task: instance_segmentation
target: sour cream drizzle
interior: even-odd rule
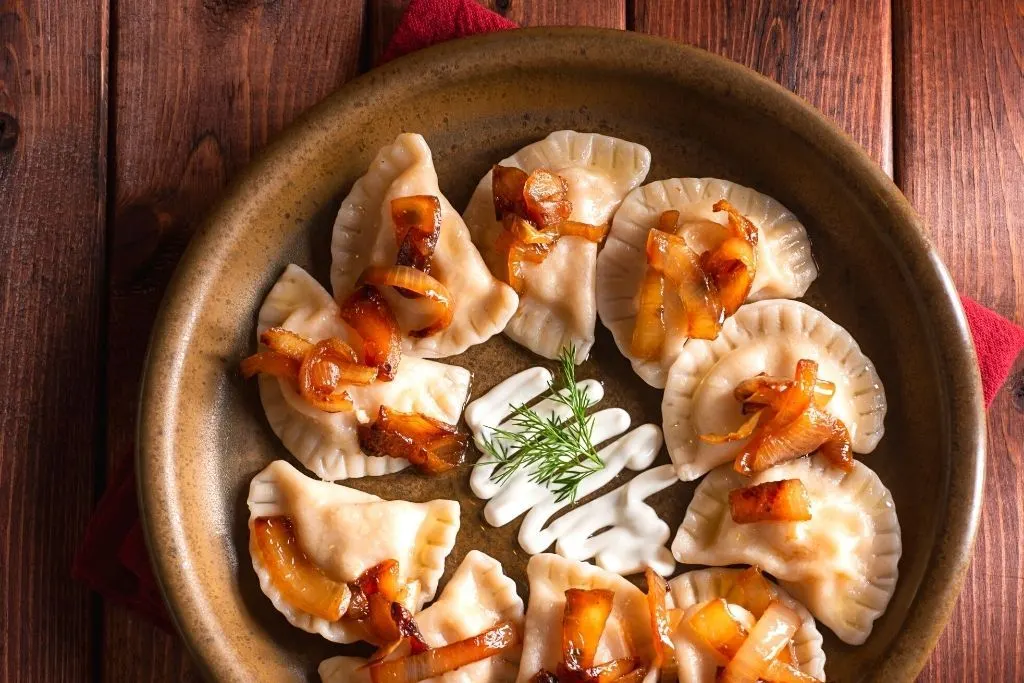
[[[478,497],[489,501],[484,509],[485,521],[498,528],[525,514],[518,537],[521,547],[530,554],[540,553],[555,543],[555,552],[565,557],[580,561],[596,558],[596,563],[606,570],[625,575],[641,571],[648,565],[664,577],[674,572],[675,560],[665,545],[671,534],[669,527],[643,499],[678,482],[672,465],[664,465],[643,472],[627,483],[565,514],[544,528],[554,515],[568,505],[568,501],[555,502],[555,496],[545,487],[529,480],[532,470],[520,470],[501,486],[490,478],[495,465],[477,464],[471,476],[471,488]],[[598,451],[606,467],[584,479],[576,498],[582,499],[609,483],[625,468],[636,471],[646,470],[657,456],[663,442],[661,429],[653,424],[642,425],[626,433],[630,426],[630,417],[623,409],[611,408],[594,413],[593,441],[596,445],[620,437]],[[548,390],[552,375],[546,368],[535,367],[513,375],[467,406],[464,415],[479,448],[496,427],[513,429],[505,420],[512,413],[512,406],[530,402]],[[568,408],[550,399],[542,399],[532,409],[542,416],[568,416]],[[576,385],[587,390],[592,406],[605,396],[601,383],[586,379]]]

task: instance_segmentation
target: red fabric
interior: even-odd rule
[[[116,470],[88,524],[84,541],[75,558],[72,569],[72,576],[108,600],[135,610],[166,630],[171,631],[170,620],[155,580],[140,523],[134,473],[134,459],[130,459]]]
[[[990,406],[996,394],[1005,381],[1017,358],[1024,348],[1024,330],[1010,321],[966,296],[960,296],[964,308],[976,349],[983,386],[984,398],[986,407]]]
[[[380,59],[380,64],[424,47],[462,37],[517,28],[516,24],[470,0],[411,0],[396,31]]]
[[[115,474],[89,523],[84,543],[76,558],[73,575],[108,600],[136,609],[162,627],[170,629],[170,622],[156,585],[139,523],[133,470],[130,464]],[[517,28],[514,23],[480,6],[471,0],[412,0],[380,62],[387,61],[429,45],[473,34]],[[986,406],[990,404],[1024,345],[1024,330],[967,297],[961,297],[979,356]]]

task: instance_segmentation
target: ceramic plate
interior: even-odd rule
[[[636,34],[586,29],[530,29],[453,42],[406,57],[352,82],[297,122],[239,177],[197,235],[178,268],[154,332],[142,395],[138,458],[142,511],[155,566],[173,617],[201,668],[211,679],[249,681],[315,680],[318,661],[346,649],[292,628],[261,593],[247,553],[246,498],[249,479],[272,459],[289,457],[265,421],[254,382],[242,381],[237,362],[253,350],[255,314],[265,294],[288,262],[296,262],[327,283],[330,228],[341,199],[380,147],[404,131],[423,133],[433,151],[443,190],[457,208],[463,208],[478,180],[495,161],[554,130],[569,128],[610,134],[647,145],[654,157],[649,180],[681,176],[717,176],[757,188],[785,203],[807,226],[822,274],[805,298],[850,331],[879,369],[890,401],[884,440],[865,461],[892,491],[903,531],[904,548],[896,594],[864,646],[847,647],[826,631],[829,681],[910,681],[927,658],[958,594],[977,526],[984,464],[984,418],[975,360],[962,310],[949,277],[903,196],[865,154],[804,101],[743,67],[695,49]],[[345,482],[362,490],[419,501],[444,496],[462,502],[462,530],[447,566],[449,575],[469,549],[478,548],[500,559],[524,592],[525,555],[514,541],[518,522],[494,531],[482,523],[481,504],[468,490],[469,465],[434,480],[410,473]],[[597,345],[579,374],[606,382],[606,404],[627,408],[635,422],[660,421],[660,394],[633,374],[600,323]],[[450,360],[474,371],[473,396],[539,359],[501,337]],[[675,529],[695,486],[691,483],[672,487],[652,499],[657,510]]]

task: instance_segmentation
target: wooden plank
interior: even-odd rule
[[[0,681],[88,681],[94,668],[94,612],[88,591],[69,577],[69,568],[93,503],[100,373],[97,369],[103,300],[106,169],[107,0],[18,0],[0,5],[0,310],[3,317],[4,353],[0,355],[0,501]]]
[[[897,0],[894,5],[895,120],[896,124],[895,177],[924,220],[960,290],[1019,322],[1024,322],[1024,157],[1024,122],[1021,97],[1024,89],[1020,60],[1024,39],[1024,18],[1019,1],[1007,0],[979,3],[962,0]],[[922,677],[921,681],[1024,681],[1024,559],[1021,554],[1024,444],[1024,399],[1015,407],[1010,390],[1004,390],[989,411],[989,455],[982,523],[972,567],[956,611]],[[1024,398],[1024,361],[1018,362],[1016,391]]]
[[[523,26],[575,25],[625,29],[627,25],[626,0],[476,0],[482,5]],[[398,24],[410,0],[368,0],[368,23],[371,64],[375,63],[386,46]]]
[[[363,25],[363,0],[278,0],[271,2],[228,0],[116,0],[114,106],[116,130],[113,182],[116,204],[111,233],[111,279],[108,337],[108,445],[110,465],[132,456],[138,381],[149,331],[165,285],[196,223],[217,198],[226,181],[278,131],[357,72]],[[179,641],[120,609],[107,609],[104,629],[105,655],[101,673],[104,681],[177,681],[197,678]]]
[[[639,31],[669,37],[730,58],[764,74],[810,101],[853,137],[890,175],[892,170],[891,99],[891,39],[889,0],[859,0],[855,2],[836,2],[832,0],[751,0],[747,2],[722,2],[718,0],[635,0],[632,26]]]

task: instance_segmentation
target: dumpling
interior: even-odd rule
[[[687,481],[696,479],[716,466],[733,460],[743,443],[708,444],[698,439],[700,434],[727,434],[739,427],[745,419],[732,395],[736,385],[762,372],[776,376],[792,377],[799,359],[817,360],[819,378],[836,383],[835,393],[825,409],[844,423],[849,431],[853,450],[858,453],[872,452],[883,435],[887,406],[884,388],[872,362],[865,356],[849,333],[821,312],[804,303],[788,300],[770,300],[741,306],[725,324],[716,340],[689,340],[682,349],[669,374],[662,405],[664,435],[669,452],[680,479]]]
[[[342,204],[333,229],[331,283],[336,298],[347,296],[366,267],[371,265],[394,266],[398,249],[390,207],[392,199],[420,195],[436,196],[441,204],[442,220],[440,235],[433,255],[430,273],[449,290],[454,301],[454,318],[446,329],[425,338],[405,338],[404,347],[410,354],[425,358],[440,358],[456,355],[500,332],[516,310],[518,298],[514,290],[493,277],[473,243],[462,219],[441,193],[430,150],[422,135],[404,133],[378,152],[367,173],[356,181]],[[404,298],[388,287],[384,293],[404,332],[422,327],[422,301]]]
[[[694,633],[685,626],[687,620],[709,601],[727,597],[735,581],[744,571],[739,569],[709,568],[685,573],[668,582],[674,607],[683,610],[682,622],[673,635],[680,683],[714,683],[719,664]],[[780,588],[776,588],[780,601],[795,611],[803,622],[793,638],[796,656],[793,663],[797,668],[819,680],[825,680],[825,654],[822,648],[823,639],[811,615],[806,608]],[[730,610],[745,611],[742,607],[730,604]]]
[[[460,505],[452,500],[434,500],[423,504],[397,500],[389,501],[351,488],[315,480],[305,476],[285,461],[273,462],[255,476],[250,485],[248,501],[251,558],[263,591],[293,626],[335,642],[348,643],[365,638],[364,630],[358,623],[345,620],[331,621],[299,610],[287,602],[268,572],[256,539],[254,524],[258,518],[285,516],[291,520],[299,548],[332,580],[347,583],[354,581],[365,571],[386,560],[398,560],[399,580],[410,587],[403,602],[414,613],[433,597],[444,570],[445,559],[453,548],[460,525]]]
[[[474,550],[469,552],[442,591],[438,600],[416,615],[415,620],[426,642],[432,647],[439,647],[473,637],[505,621],[512,621],[522,630],[524,610],[523,601],[518,595],[515,582],[504,574],[498,561],[479,551]],[[437,677],[425,679],[425,683],[510,683],[516,679],[520,651],[518,647],[487,659],[469,664]],[[363,658],[341,656],[328,659],[320,664],[319,673],[323,683],[366,683],[370,680],[367,670],[358,670],[367,663]],[[388,660],[408,654],[408,646],[403,644]]]
[[[408,467],[408,460],[367,455],[360,448],[357,431],[358,424],[372,421],[381,405],[398,411],[419,413],[451,424],[457,424],[469,393],[471,375],[467,369],[403,355],[393,380],[348,389],[355,411],[328,413],[308,405],[288,382],[266,375],[259,376],[260,395],[270,426],[287,449],[307,468],[321,478],[330,481],[392,473]],[[337,336],[358,350],[362,342],[356,333],[341,320],[337,304],[318,282],[300,267],[290,264],[267,296],[259,312],[257,336],[270,327],[281,327],[314,340]]]
[[[556,358],[564,347],[575,344],[577,363],[585,359],[594,341],[596,317],[595,285],[598,245],[581,237],[561,237],[542,264],[524,264],[525,291],[520,297],[518,309],[504,331],[510,338],[543,357]],[[644,180],[650,168],[650,152],[642,145],[598,134],[565,130],[552,133],[543,140],[528,145],[499,163],[529,172],[541,169],[552,171],[566,180],[573,208],[569,220],[595,225],[608,224],[624,197]],[[492,271],[499,274],[506,270],[495,248],[495,242],[502,230],[502,224],[495,219],[491,175],[489,171],[478,185],[464,213],[466,223]]]
[[[527,566],[529,597],[521,662],[517,682],[526,683],[542,669],[554,672],[562,657],[561,636],[566,590],[571,588],[612,590],[614,594],[614,602],[594,660],[600,663],[627,656],[636,656],[646,663],[652,661],[654,655],[650,629],[650,617],[645,594],[624,578],[590,564],[570,560],[554,554],[538,554],[531,558]],[[646,680],[655,680],[657,672],[650,672]]]
[[[648,232],[657,226],[659,217],[667,210],[679,211],[683,237],[691,248],[700,253],[720,241],[718,225],[726,223],[726,213],[711,210],[716,201],[726,199],[758,228],[758,243],[755,251],[757,266],[748,301],[776,298],[798,298],[805,293],[818,274],[806,229],[792,213],[771,197],[729,181],[711,178],[678,178],[650,183],[631,192],[616,214],[605,246],[597,262],[597,307],[603,324],[610,329],[620,350],[631,362],[638,375],[652,386],[664,388],[668,371],[686,340],[682,334],[668,332],[660,359],[653,361],[636,358],[631,352],[631,340],[637,316],[639,291],[647,266],[645,248]],[[681,306],[669,296],[666,301],[666,317],[671,320]]]
[[[850,473],[831,467],[821,455],[789,461],[747,479],[726,466],[714,470],[699,484],[671,549],[677,560],[684,563],[712,565],[755,564],[774,576],[822,622],[847,644],[862,644],[870,634],[874,620],[884,612],[895,590],[902,547],[900,528],[891,494],[872,470],[858,461]],[[810,521],[736,524],[731,517],[727,494],[732,489],[786,479],[799,479],[807,489],[812,515]]]

